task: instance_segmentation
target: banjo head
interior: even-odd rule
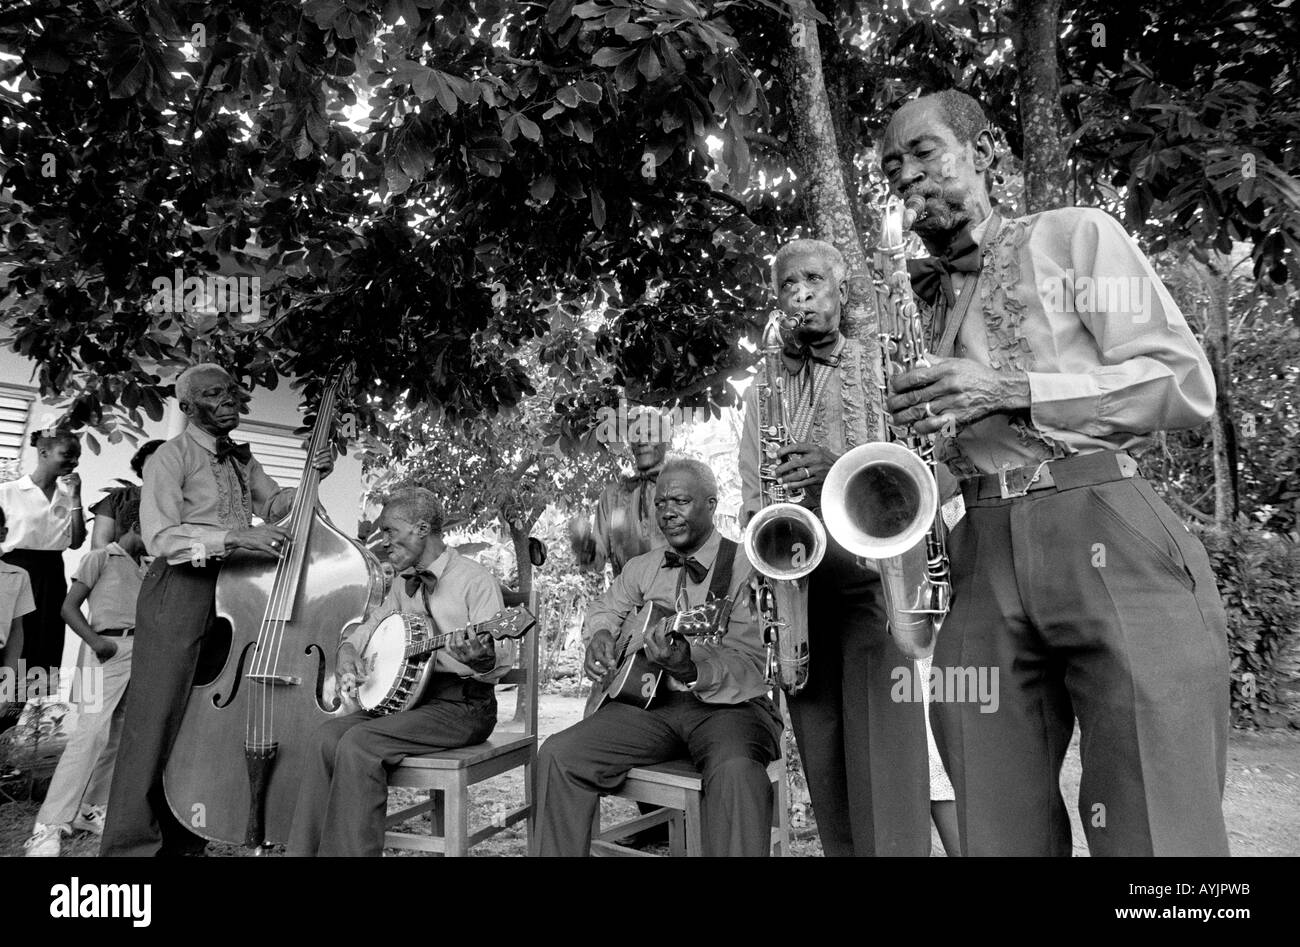
[[[407,648],[417,640],[429,637],[433,631],[430,618],[412,613],[397,613],[384,618],[376,627],[361,655],[361,665],[367,679],[358,686],[357,702],[365,710],[374,711],[412,685],[407,679],[407,669],[411,663],[406,656]]]

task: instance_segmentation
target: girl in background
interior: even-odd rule
[[[80,548],[86,538],[79,479],[76,471],[81,452],[79,438],[65,428],[50,428],[32,433],[31,442],[39,453],[35,470],[17,480],[0,484],[0,507],[4,513],[9,533],[0,548],[4,562],[28,572],[36,608],[23,619],[24,638],[22,657],[29,671],[32,667],[57,668],[62,656],[65,628],[60,612],[67,589],[62,553],[67,548]]]

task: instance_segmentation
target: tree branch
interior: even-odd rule
[[[669,401],[678,401],[709,389],[718,384],[724,382],[740,368],[752,366],[761,358],[761,353],[756,353],[752,359],[738,364],[734,364],[701,379],[679,390],[657,389],[649,391],[628,389],[628,400],[643,404],[662,404]]]
[[[733,196],[712,188],[705,187],[702,192],[707,196],[728,204],[748,218],[749,216],[749,210],[746,204],[741,200]]]
[[[524,59],[506,54],[496,54],[493,58],[497,61],[528,68],[535,68],[547,73],[571,74],[585,72],[587,67],[581,65],[569,66],[559,66],[546,63],[541,61]]]
[[[1201,522],[1210,525],[1214,525],[1215,521],[1213,517],[1203,513],[1180,498],[1172,495],[1168,496],[1169,501],[1189,515]]]

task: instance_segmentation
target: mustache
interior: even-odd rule
[[[956,229],[968,222],[969,216],[962,196],[947,190],[938,184],[919,184],[900,193],[906,205],[913,207],[922,201],[924,205],[919,211],[911,226],[914,231],[924,224],[924,228],[943,230]]]

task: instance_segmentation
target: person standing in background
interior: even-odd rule
[[[19,663],[23,645],[23,617],[34,610],[35,606],[30,581],[27,572],[0,559],[0,675],[7,669],[15,691],[22,670]],[[17,724],[23,704],[15,699],[16,693],[10,692],[9,684],[0,677],[0,734]],[[7,530],[3,509],[0,509],[0,544],[5,541]],[[7,775],[0,770],[0,776]]]
[[[29,857],[54,857],[60,854],[62,837],[80,829],[101,836],[124,713],[124,697],[129,683],[137,600],[142,583],[144,545],[139,530],[139,499],[130,499],[119,511],[128,526],[113,542],[86,555],[79,565],[62,610],[66,621],[83,641],[79,663],[85,675],[100,669],[103,684],[93,691],[99,698],[92,703],[80,698],[76,728],[70,735],[33,828],[33,834],[24,846]],[[81,604],[89,600],[90,621],[82,615]]]
[[[593,518],[580,514],[569,520],[569,534],[575,557],[580,567],[598,572],[609,562],[616,579],[629,559],[656,548],[666,547],[667,543],[659,529],[653,507],[656,484],[672,439],[671,421],[653,408],[639,408],[631,412],[626,439],[635,464],[634,472],[607,486],[598,500]]]
[[[129,524],[124,522],[120,514],[121,509],[131,500],[140,501],[141,486],[118,480],[119,485],[105,490],[105,496],[89,508],[93,518],[90,528],[91,550],[103,548],[113,542],[116,537],[127,531]],[[130,466],[136,477],[142,480],[145,461],[166,441],[155,439],[147,442],[136,451],[130,462]]]
[[[80,548],[86,539],[86,526],[83,518],[80,477],[76,472],[82,450],[77,436],[66,428],[46,428],[31,434],[31,444],[39,451],[35,471],[0,486],[0,503],[9,529],[1,548],[4,561],[28,572],[36,609],[24,617],[24,640],[22,656],[28,668],[57,668],[63,654],[65,625],[60,613],[67,588],[62,551]]]

